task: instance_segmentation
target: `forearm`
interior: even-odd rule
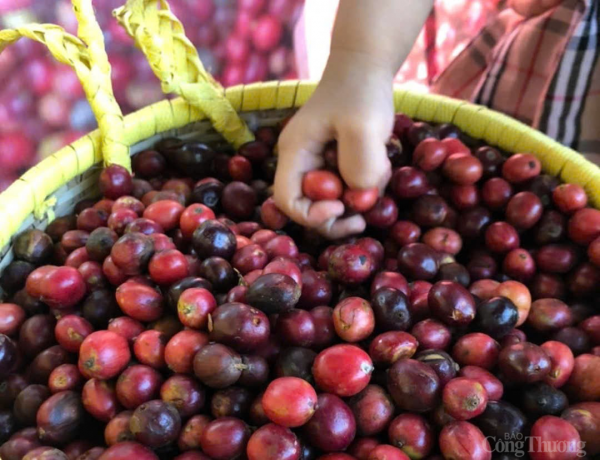
[[[361,65],[369,65],[381,67],[393,74],[395,74],[408,55],[414,44],[424,23],[432,8],[433,0],[340,0],[339,8],[333,33],[330,60],[330,64],[351,58],[347,55],[361,55]]]

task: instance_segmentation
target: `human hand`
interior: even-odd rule
[[[276,205],[296,222],[308,227],[315,228],[322,234],[330,238],[339,238],[364,231],[366,224],[363,217],[359,215],[341,219],[345,211],[343,203],[339,199],[313,202],[302,195],[302,179],[307,172],[322,168],[324,164],[323,153],[325,144],[333,139],[338,140],[338,165],[340,173],[347,186],[353,189],[366,189],[377,187],[381,193],[385,188],[391,175],[391,166],[387,155],[386,144],[392,131],[394,114],[392,85],[393,75],[390,69],[373,62],[369,55],[351,52],[339,52],[331,58],[322,79],[313,96],[289,122],[280,136],[278,164],[274,184],[274,197]]]

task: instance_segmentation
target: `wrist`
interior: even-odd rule
[[[333,81],[337,84],[348,79],[363,81],[375,81],[379,84],[386,85],[391,85],[395,76],[396,70],[395,65],[388,60],[362,51],[347,49],[340,47],[332,47],[331,51],[322,79],[324,81]]]

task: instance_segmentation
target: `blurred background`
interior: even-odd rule
[[[197,48],[203,62],[224,86],[261,81],[319,77],[319,66],[311,68],[306,61],[326,59],[327,50],[319,40],[306,40],[309,34],[329,33],[338,0],[169,0],[171,8],[184,25],[187,35]],[[96,128],[95,120],[74,72],[69,68],[54,61],[43,46],[22,38],[0,54],[0,192],[36,162]],[[397,76],[397,82],[425,91],[432,80],[502,6],[500,0],[437,0],[435,8],[409,58]],[[142,53],[136,50],[128,36],[112,17],[112,11],[126,0],[95,0],[98,21],[105,32],[106,47],[112,67],[112,81],[115,94],[124,113],[129,113],[164,97],[159,85]],[[55,23],[75,34],[77,26],[70,0],[0,0],[0,28],[11,28],[30,22]],[[325,11],[334,11],[325,24],[317,24],[326,16]],[[305,1],[308,12],[304,16]]]

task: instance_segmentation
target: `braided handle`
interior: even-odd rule
[[[253,140],[253,135],[226,98],[222,86],[212,78],[203,66],[193,45],[185,35],[183,26],[170,10],[167,0],[128,0],[126,5],[115,10],[113,14],[147,57],[152,69],[161,82],[164,93],[175,93],[182,97],[190,104],[198,108],[209,117],[215,129],[222,134],[225,139],[236,147]]]
[[[29,38],[47,46],[51,54],[60,62],[71,66],[75,71],[81,83],[98,123],[102,139],[102,152],[105,164],[118,164],[130,170],[131,166],[128,146],[122,141],[124,129],[123,115],[114,97],[110,77],[110,67],[105,50],[102,33],[95,19],[91,0],[73,0],[74,11],[79,22],[78,38],[66,32],[59,26],[51,24],[32,24],[0,31],[0,53],[8,46],[23,37]]]

